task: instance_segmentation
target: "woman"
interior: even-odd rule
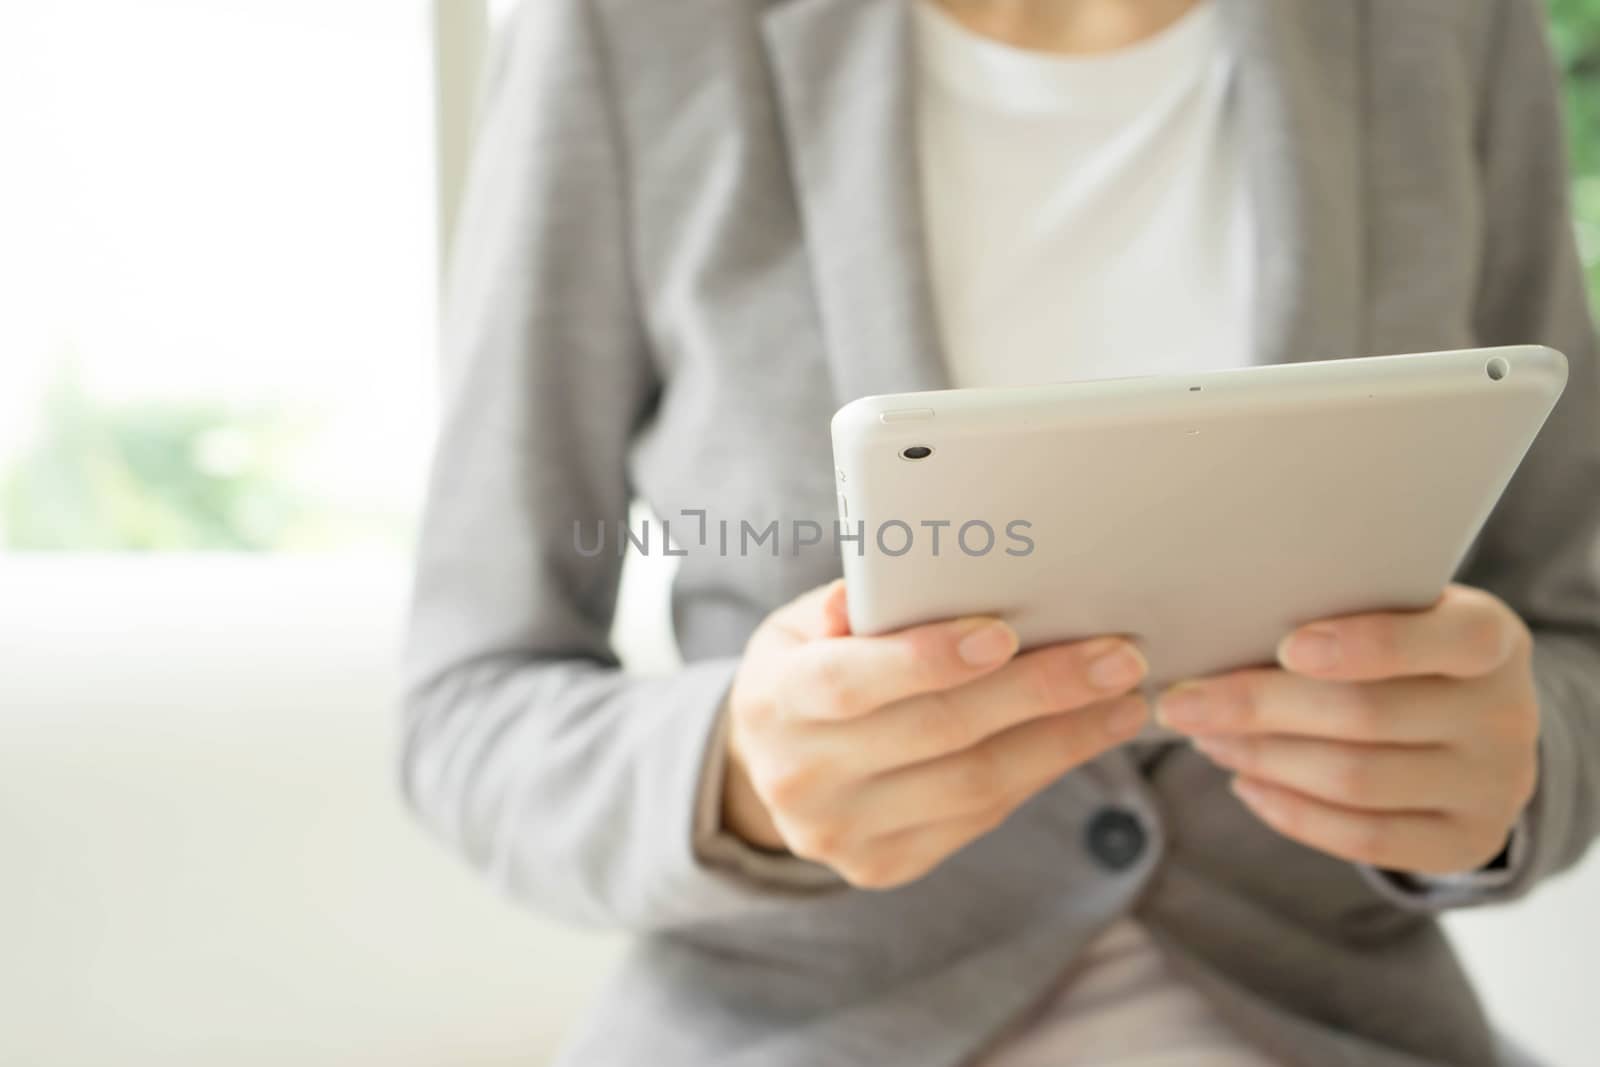
[[[567,1054],[570,1064],[1494,1064],[1508,1062],[1432,916],[1442,908],[1506,899],[1576,861],[1600,826],[1600,368],[1571,235],[1555,86],[1536,0],[1411,4],[1350,0],[540,0],[525,6],[495,83],[453,265],[445,415],[422,541],[410,647],[404,785],[425,821],[532,907],[639,932],[636,949]],[[827,421],[839,403],[867,393],[1523,342],[1558,346],[1571,359],[1570,387],[1448,593],[1428,612],[1336,619],[1287,636],[1277,665],[1206,680],[1162,696],[1156,713],[1195,744],[1150,741],[1138,654],[1116,637],[1017,654],[1015,635],[992,619],[958,619],[875,640],[847,634],[834,545],[724,551],[709,527],[834,518]],[[621,559],[591,549],[595,527],[623,520],[633,494],[670,522],[682,551],[673,614],[686,665],[667,678],[623,674],[607,642]]]

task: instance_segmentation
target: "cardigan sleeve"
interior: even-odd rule
[[[659,389],[632,285],[626,162],[612,109],[603,35],[588,0],[539,0],[523,5],[495,72],[457,232],[446,300],[441,417],[418,548],[405,660],[400,772],[402,791],[425,826],[520,902],[577,922],[643,929],[687,925],[781,903],[781,890],[700,857],[694,842],[700,790],[737,660],[695,661],[669,677],[640,677],[623,671],[608,641],[623,560],[612,544],[590,552],[596,524],[615,531],[628,509],[627,452]]]
[[[1480,137],[1481,183],[1485,223],[1475,329],[1482,345],[1541,343],[1562,350],[1570,361],[1568,387],[1486,525],[1462,582],[1496,593],[1521,615],[1534,634],[1534,674],[1541,711],[1540,783],[1515,832],[1504,869],[1488,881],[1403,887],[1379,871],[1364,872],[1383,893],[1428,909],[1499,901],[1524,894],[1541,880],[1576,864],[1600,831],[1600,355],[1572,220],[1558,76],[1549,45],[1543,5],[1536,0],[1499,0],[1488,44]]]

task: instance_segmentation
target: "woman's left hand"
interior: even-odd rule
[[[1477,589],[1452,584],[1433,607],[1421,612],[1364,614],[1311,623],[1285,638],[1277,650],[1281,668],[1250,669],[1178,684],[1162,695],[1157,716],[1172,729],[1192,736],[1197,749],[1234,774],[1233,789],[1265,823],[1292,839],[1348,861],[1431,876],[1477,870],[1503,850],[1511,828],[1533,794],[1538,772],[1539,709],[1531,672],[1532,637],[1522,620],[1498,598]]]

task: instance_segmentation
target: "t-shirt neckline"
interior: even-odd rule
[[[994,40],[970,30],[932,0],[915,0],[920,64],[937,83],[968,102],[1008,111],[1125,114],[1163,97],[1176,84],[1189,82],[1204,73],[1217,53],[1220,34],[1215,2],[1204,0],[1157,34],[1123,48],[1096,54],[1069,55],[1028,50]]]

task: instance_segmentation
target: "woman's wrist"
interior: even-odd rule
[[[765,805],[756,793],[738,751],[737,742],[730,733],[727,749],[721,808],[721,819],[723,828],[750,846],[773,852],[785,852],[786,846]]]

